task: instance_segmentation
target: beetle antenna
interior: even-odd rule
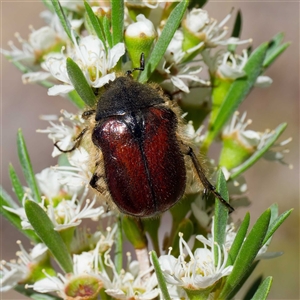
[[[129,76],[135,71],[137,70],[142,71],[144,70],[145,66],[145,60],[144,53],[141,53],[140,60],[140,67],[136,68],[135,68],[131,70],[126,71],[126,75]]]
[[[215,197],[219,199],[220,202],[224,205],[225,205],[229,212],[230,213],[234,211],[234,209],[216,190],[216,189],[209,181],[206,177],[204,171],[197,158],[192,148],[190,146],[186,154],[190,156],[192,160],[193,164],[202,183],[204,187],[207,191],[212,193]]]

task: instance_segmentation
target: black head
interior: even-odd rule
[[[117,115],[122,115],[159,104],[164,103],[164,100],[157,90],[152,87],[148,85],[139,83],[134,80],[129,76],[118,77],[112,82],[107,85],[107,88],[100,98],[97,104],[96,115],[96,121],[98,121],[105,117]]]

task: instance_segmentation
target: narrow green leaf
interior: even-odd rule
[[[124,20],[124,0],[115,0],[111,1],[111,8],[112,34],[112,38],[113,46],[117,44],[118,43],[123,42],[123,38]]]
[[[76,90],[74,90],[68,93],[68,97],[70,100],[77,108],[82,109],[87,105],[85,103],[78,94]]]
[[[127,238],[136,250],[137,249],[143,249],[147,247],[147,239],[140,222],[138,219],[131,218],[133,217],[124,216],[122,220],[122,226],[125,234]]]
[[[248,270],[246,270],[243,276],[240,280],[240,281],[234,288],[231,292],[226,299],[233,299],[235,296],[244,285],[247,280],[251,275],[259,263],[260,261],[258,260],[256,261],[254,261]]]
[[[284,36],[284,32],[283,34],[282,32],[275,35],[270,42],[263,65],[264,68],[266,68],[270,66],[279,55],[285,51],[290,44],[291,43],[285,43],[281,45],[281,41],[282,43]]]
[[[244,172],[249,168],[265,154],[269,149],[277,140],[284,130],[286,129],[287,125],[286,123],[282,123],[275,129],[274,133],[271,138],[269,138],[263,147],[257,151],[248,159],[242,164],[239,166],[231,170],[231,177],[229,178],[233,179],[240,175],[240,174]]]
[[[160,288],[162,293],[163,297],[164,300],[171,300],[171,298],[168,292],[168,290],[164,276],[160,267],[160,265],[156,254],[155,251],[151,251],[151,256],[152,262],[154,267],[158,282]]]
[[[214,252],[215,264],[218,265],[219,259],[220,259],[218,253],[219,255],[218,247],[222,247],[223,243],[224,245],[226,228],[228,217],[228,210],[216,197],[215,202],[215,209],[213,234],[214,236],[214,242],[217,244],[214,244]],[[217,190],[221,195],[228,203],[229,200],[229,195],[228,193],[226,180],[222,171],[223,170],[219,170],[218,172],[218,176],[216,188]]]
[[[268,242],[268,241],[272,236],[274,233],[279,227],[287,218],[291,213],[294,210],[292,209],[289,210],[283,213],[274,220],[270,225],[268,229],[268,231],[263,242],[263,245]]]
[[[0,211],[1,215],[5,218],[18,230],[23,234],[28,237],[31,241],[36,242],[38,241],[38,239],[34,232],[31,230],[24,230],[22,229],[21,220],[19,216],[5,209],[4,206],[9,207],[15,209],[19,208],[16,204],[1,186],[0,189]]]
[[[238,230],[236,235],[229,252],[227,261],[226,266],[233,265],[244,241],[246,236],[250,221],[250,214],[248,213],[247,212]]]
[[[263,277],[262,275],[260,276],[252,283],[247,292],[243,298],[243,300],[248,300],[252,298],[255,293],[262,282],[263,281]]]
[[[63,240],[58,232],[54,230],[54,226],[45,211],[36,203],[30,200],[26,200],[25,205],[25,211],[28,219],[37,234],[44,243],[49,249],[60,266],[62,270],[66,273],[71,273],[73,270],[72,260],[67,248]]]
[[[110,30],[110,22],[106,15],[103,18],[103,27],[105,35],[106,41],[108,42],[109,48],[112,48],[113,47],[112,36]]]
[[[231,36],[234,37],[239,38],[240,36],[241,31],[242,27],[242,19],[241,10],[238,10],[238,11],[235,21],[233,29]]]
[[[230,294],[238,287],[241,281],[247,273],[251,268],[253,262],[258,252],[263,245],[263,241],[266,235],[268,228],[271,215],[270,209],[267,209],[259,218],[253,227],[243,244],[234,263],[232,273],[228,277],[226,281],[225,285],[220,295],[220,299],[227,299]]]
[[[179,3],[171,13],[161,33],[161,34],[152,51],[147,62],[144,70],[138,80],[143,83],[148,81],[152,73],[153,73],[164,54],[180,23],[189,3],[190,2],[186,0],[184,0]]]
[[[259,287],[255,294],[254,294],[253,298],[250,299],[254,300],[263,300],[267,299],[268,294],[269,294],[273,279],[272,277],[267,277],[262,283]]]
[[[25,179],[27,183],[31,190],[32,194],[33,197],[36,202],[40,202],[41,198],[39,190],[32,167],[29,155],[27,149],[26,145],[21,129],[18,130],[17,139],[17,146],[19,159]]]
[[[9,173],[11,182],[15,193],[20,203],[21,203],[24,195],[24,190],[22,185],[18,177],[12,164],[9,164]]]
[[[220,131],[225,124],[233,114],[241,103],[245,98],[248,94],[253,86],[257,78],[260,74],[262,70],[262,66],[268,46],[268,43],[263,43],[255,50],[249,58],[244,68],[246,76],[242,78],[239,78],[233,82],[221,106],[217,115],[214,119],[214,122],[210,128],[208,134],[203,142],[202,151],[206,153],[210,144]]]
[[[70,79],[77,92],[82,99],[88,106],[93,107],[96,102],[96,98],[94,94],[92,89],[88,83],[82,71],[79,67],[71,58],[67,58],[67,71]]]
[[[224,245],[226,228],[228,217],[228,210],[217,198],[215,201],[215,207],[214,228],[214,242],[215,242],[220,246]],[[218,172],[218,176],[216,188],[217,190],[221,195],[227,202],[229,201],[229,197],[226,180],[222,171],[223,170],[219,170]],[[215,254],[217,254],[217,251],[215,251]]]
[[[123,266],[123,241],[122,226],[122,222],[120,217],[118,217],[118,226],[115,238],[115,245],[114,258],[116,270],[119,275],[121,271]]]
[[[72,41],[73,41],[71,31],[72,30],[71,27],[69,20],[67,19],[61,6],[59,1],[57,0],[51,0],[52,2],[53,7],[64,29],[66,33],[70,39]]]
[[[84,3],[86,9],[87,15],[94,30],[97,36],[102,42],[106,50],[106,44],[104,35],[103,31],[102,26],[99,20],[86,0]]]

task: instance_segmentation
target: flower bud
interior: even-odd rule
[[[144,53],[145,57],[149,55],[151,48],[153,42],[157,36],[153,23],[141,14],[136,17],[137,22],[130,24],[127,28],[125,32],[125,43],[130,57],[132,61],[132,68],[136,68],[140,66],[140,59],[141,53]]]
[[[192,9],[187,15],[185,19],[183,20],[182,25],[184,35],[183,50],[185,51],[191,48],[195,47],[206,39],[206,34],[203,30],[207,24],[209,24],[210,20],[208,14],[205,10],[199,9]]]
[[[246,126],[252,122],[249,120],[243,124],[245,114],[238,121],[237,112],[234,116],[230,126],[227,126],[223,132],[222,136],[223,146],[220,157],[219,164],[220,166],[225,167],[228,171],[238,166],[248,159],[257,149],[259,143],[261,138],[259,133],[251,130],[245,130]]]

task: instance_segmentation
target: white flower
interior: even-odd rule
[[[113,275],[111,279],[107,272],[103,272],[100,274],[105,288],[105,292],[109,295],[116,299],[124,299],[132,300],[130,299],[140,300],[153,299],[157,297],[160,291],[156,288],[157,284],[156,274],[151,274],[154,268],[152,267],[146,270],[141,274],[139,271],[140,267],[138,261],[131,261],[131,255],[127,252],[127,270],[122,270],[118,273],[115,266],[108,253],[105,256],[105,263],[108,268],[110,268]]]
[[[243,69],[248,59],[248,55],[246,49],[243,50],[243,54],[242,56],[234,55],[230,52],[226,52],[223,56],[222,63],[219,65],[218,70],[220,77],[225,78],[229,78],[234,80],[238,78],[243,77],[247,74],[245,72]]]
[[[37,130],[37,132],[44,133],[48,133],[48,137],[53,141],[53,143],[59,142],[58,145],[61,149],[66,150],[71,149],[74,145],[74,140],[78,135],[81,131],[84,123],[84,121],[81,117],[81,115],[75,115],[68,112],[64,110],[62,110],[63,117],[58,118],[57,116],[43,116],[40,118],[49,122],[51,126],[46,129],[42,130]],[[55,157],[62,154],[62,153],[55,145],[52,153],[52,157]],[[64,121],[66,121],[72,125],[70,126],[65,124]],[[59,120],[59,124],[53,122],[53,121]]]
[[[72,253],[79,253],[83,250],[90,249],[94,249],[98,242],[98,247],[99,253],[104,253],[110,250],[113,245],[117,228],[116,222],[113,227],[107,227],[105,233],[99,230],[91,233],[89,229],[80,227],[76,227],[76,232],[72,240],[70,248]]]
[[[17,241],[21,251],[17,252],[17,256],[19,257],[18,261],[10,261],[12,262],[1,261],[0,271],[1,277],[1,284],[0,291],[5,292],[13,288],[19,283],[27,280],[30,276],[34,267],[41,262],[47,257],[46,253],[48,249],[44,244],[38,244],[32,249],[30,253],[27,252],[20,241]]]
[[[49,205],[45,208],[45,199],[46,198],[42,197],[42,201],[39,205],[45,210],[48,216],[54,225],[54,229],[58,231],[63,230],[67,228],[78,226],[82,221],[84,219],[98,220],[99,217],[104,214],[104,208],[101,206],[94,208],[94,206],[96,203],[96,198],[95,196],[92,202],[88,199],[84,202],[86,195],[89,189],[86,187],[80,199],[78,201],[76,192],[73,196],[71,200],[62,199],[56,206],[50,197],[49,201]],[[21,224],[23,229],[33,229],[28,219],[23,204],[23,207],[14,208],[3,206],[4,209],[19,216],[21,220]],[[24,194],[23,201],[24,202],[28,196],[27,194]]]
[[[238,112],[235,113],[232,118],[230,123],[224,128],[222,135],[225,136],[234,136],[240,143],[253,152],[258,151],[264,147],[274,135],[274,131],[266,130],[263,132],[258,132],[251,130],[246,130],[247,126],[253,122],[250,119],[246,121],[246,111],[240,118]],[[286,164],[283,159],[285,153],[288,153],[288,149],[274,150],[278,147],[282,147],[289,143],[293,139],[289,138],[277,144],[275,144],[270,148],[267,151],[263,156],[267,160],[277,161],[283,164]],[[235,172],[235,168],[231,170],[231,174]],[[292,167],[290,164],[289,166],[291,169]]]
[[[82,37],[78,45],[76,38],[72,35],[75,48],[68,50],[73,60],[75,61],[82,71],[89,84],[94,88],[98,88],[115,79],[115,72],[110,72],[112,68],[116,65],[121,56],[123,56],[125,52],[125,47],[123,43],[118,43],[111,49],[107,49],[107,53],[101,40],[95,36],[89,35],[91,36]],[[66,62],[67,56],[61,54],[61,57],[51,56],[47,57],[43,67],[52,74],[52,76],[63,82],[63,85],[55,85],[48,90],[48,95],[55,95],[68,93],[74,89],[74,88],[69,78],[66,67]]]
[[[190,31],[201,38],[204,43],[206,48],[211,48],[215,47],[219,45],[226,45],[235,44],[235,45],[247,43],[252,40],[240,41],[239,39],[230,37],[230,38],[225,39],[228,32],[228,28],[224,26],[231,17],[232,12],[229,14],[219,23],[215,20],[209,17],[207,12],[205,10],[193,8],[190,12],[187,13],[186,17],[183,22],[184,26]]]
[[[84,298],[85,296],[96,297],[103,285],[98,275],[99,269],[98,261],[99,257],[98,244],[93,252],[84,252],[78,255],[73,254],[73,272],[65,275],[59,274],[56,276],[51,276],[44,272],[47,278],[37,281],[32,285],[27,285],[27,288],[32,288],[36,291],[42,293],[56,292],[61,297],[64,299],[77,299],[77,296]],[[89,294],[83,294],[87,289]]]
[[[176,258],[170,254],[159,257],[159,260],[161,268],[167,283],[179,286],[185,289],[200,290],[209,288],[216,284],[219,279],[230,274],[232,270],[232,266],[226,266],[228,255],[223,245],[221,250],[221,246],[217,245],[218,253],[218,262],[215,261],[214,248],[214,243],[199,234],[196,238],[204,244],[204,248],[199,248],[193,253],[181,234],[179,234],[180,237],[179,242],[180,256]],[[190,257],[186,261],[186,253]]]

